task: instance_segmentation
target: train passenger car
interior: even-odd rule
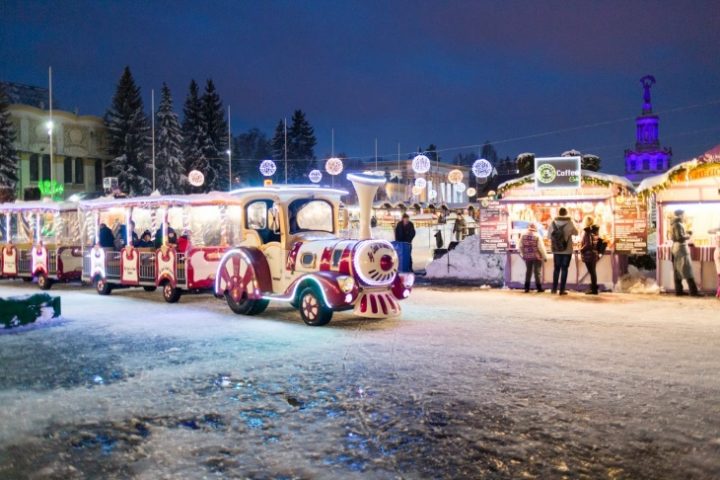
[[[218,263],[225,251],[240,237],[241,200],[227,193],[213,192],[205,194],[119,198],[101,198],[80,203],[82,225],[81,238],[84,251],[82,274],[83,280],[92,283],[100,295],[108,295],[116,288],[141,287],[148,291],[153,291],[160,287],[164,299],[169,303],[176,303],[184,293],[212,292]]]
[[[39,288],[47,290],[56,282],[79,281],[81,276],[82,259],[77,205],[73,203],[58,203],[50,201],[33,201],[27,202],[8,203],[0,205],[0,278],[21,278],[27,281],[36,280]]]

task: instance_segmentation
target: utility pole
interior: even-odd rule
[[[154,192],[156,189],[156,166],[155,143],[155,118],[154,95],[154,89],[151,89],[151,108],[152,142],[152,191]]]
[[[284,118],[284,157],[285,179],[285,183],[287,186],[288,174],[288,168],[287,164],[288,158],[287,159],[288,154],[287,147],[287,118]]]
[[[231,122],[231,108],[228,104],[228,149],[227,149],[229,173],[229,191],[232,191],[232,145]]]
[[[49,139],[50,163],[50,179],[52,184],[54,177],[54,167],[53,132],[54,127],[53,120],[53,114],[52,105],[53,101],[52,92],[53,89],[52,84],[52,67],[50,66],[48,70],[49,94],[49,120],[47,125],[48,129]]]

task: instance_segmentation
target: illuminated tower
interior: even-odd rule
[[[666,171],[671,165],[672,149],[668,147],[661,147],[659,139],[659,117],[652,113],[651,88],[656,82],[654,76],[648,75],[640,80],[644,90],[642,114],[636,118],[636,141],[635,148],[625,150],[625,176],[636,184],[643,179]]]

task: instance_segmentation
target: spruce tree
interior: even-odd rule
[[[272,158],[272,146],[265,133],[256,128],[252,129],[235,137],[233,141],[233,169],[234,177],[238,178],[241,185],[255,185],[261,182],[258,167],[261,160]]]
[[[151,183],[148,177],[148,144],[149,124],[143,109],[143,104],[139,89],[136,85],[129,68],[125,67],[110,107],[105,116],[105,122],[108,129],[108,138],[109,142],[108,153],[112,156],[111,167],[114,176],[118,177],[118,182],[122,191],[130,195],[140,195],[150,193]]]
[[[17,174],[19,163],[19,159],[13,144],[16,138],[16,132],[10,120],[10,113],[8,110],[9,102],[1,84],[0,86],[0,199],[7,196],[9,201],[14,195],[16,186],[18,179]]]
[[[163,82],[160,104],[156,116],[157,123],[156,138],[156,187],[162,194],[170,194],[181,193],[185,191],[187,178],[185,172],[182,144],[182,134],[177,115],[173,110],[173,105],[170,91],[167,85]]]
[[[228,158],[226,152],[228,145],[228,129],[221,100],[212,80],[208,78],[204,93],[201,99],[201,115],[205,136],[201,147],[210,167],[205,173],[207,190],[226,190],[228,185]]]
[[[317,142],[314,134],[314,130],[306,118],[305,114],[300,110],[296,110],[293,115],[292,119],[292,123],[288,131],[288,174],[289,180],[297,182],[302,180],[313,169],[315,157],[314,152],[314,148]]]
[[[202,124],[201,109],[201,104],[199,92],[199,88],[195,80],[191,80],[188,94],[186,98],[183,110],[184,117],[182,126],[183,144],[183,153],[185,164],[185,172],[186,174],[195,169],[200,171],[205,174],[208,166],[201,147],[205,136]],[[205,189],[202,187],[197,188],[188,186],[186,187],[190,190],[199,192]]]

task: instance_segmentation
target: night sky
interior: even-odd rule
[[[605,171],[622,172],[623,151],[634,144],[634,119],[642,107],[641,76],[652,73],[658,80],[652,92],[654,108],[661,116],[660,140],[674,149],[674,162],[692,157],[720,143],[720,1],[518,1],[474,2],[446,1],[173,2],[32,1],[0,0],[0,80],[46,86],[48,65],[53,67],[55,96],[63,108],[101,116],[107,109],[124,65],[130,65],[149,109],[151,89],[169,83],[179,112],[190,80],[213,78],[224,102],[231,106],[234,135],[256,125],[271,135],[277,120],[299,108],[305,110],[318,138],[317,156],[330,154],[331,128],[335,128],[335,150],[353,156],[372,156],[376,137],[381,156],[395,155],[399,141],[403,155],[434,142],[441,150],[493,141],[501,157],[528,151],[547,156],[572,148],[602,156]],[[470,149],[453,149],[440,153],[445,160]]]

